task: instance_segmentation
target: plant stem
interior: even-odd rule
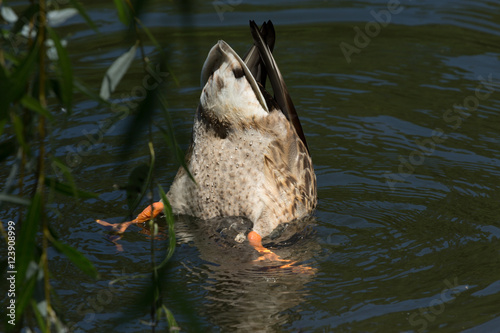
[[[52,312],[50,298],[50,286],[48,260],[47,256],[48,242],[47,236],[49,231],[45,214],[44,196],[45,174],[45,148],[46,126],[45,117],[41,115],[38,123],[39,145],[38,172],[38,179],[36,191],[40,194],[41,202],[41,207],[42,237],[42,249],[41,262],[43,267],[44,277],[44,292],[47,309],[46,322],[46,328],[49,333],[51,329],[50,317]],[[39,0],[39,18],[38,37],[37,41],[39,48],[39,84],[38,99],[44,109],[47,105],[45,93],[45,78],[46,74],[45,70],[46,52],[45,48],[46,34],[46,0]]]

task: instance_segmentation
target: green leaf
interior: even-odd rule
[[[86,199],[93,198],[98,198],[98,195],[96,194],[80,190],[75,187],[74,183],[70,184],[64,183],[49,177],[45,178],[46,185],[60,193],[70,196],[78,198]]]
[[[179,330],[180,332],[180,328],[177,323],[171,311],[163,304],[162,305],[161,310],[164,312],[171,332],[174,331],[178,332]]]
[[[27,199],[17,196],[3,193],[0,193],[0,201],[3,202],[9,202],[15,204],[23,205],[25,206],[29,206],[31,202]]]
[[[27,81],[29,77],[34,71],[38,54],[39,48],[37,43],[33,43],[33,45],[27,56],[23,59],[21,63],[10,76],[9,80],[3,80],[0,83],[0,88],[2,92],[0,95],[0,121],[6,118],[11,103],[17,101],[25,94]]]
[[[153,161],[150,165],[142,164],[133,169],[129,177],[128,183],[125,188],[127,193],[127,201],[129,209],[131,216],[142,199],[151,181],[153,168],[154,164],[154,157]]]
[[[175,228],[174,221],[174,217],[172,212],[172,208],[164,191],[162,187],[159,184],[159,190],[161,199],[164,205],[164,214],[168,225],[169,241],[169,248],[167,254],[165,258],[155,269],[161,269],[168,261],[172,256],[175,250],[176,246]]]
[[[45,117],[51,120],[53,120],[54,119],[51,113],[45,108],[40,104],[38,100],[29,95],[24,95],[21,99],[20,101],[21,105],[22,105],[26,108],[36,112]]]
[[[73,71],[71,63],[67,51],[65,47],[63,47],[57,34],[51,27],[47,27],[50,37],[54,42],[58,55],[58,59],[61,78],[61,85],[60,83],[62,101],[68,113],[71,114],[72,107],[73,93]]]
[[[71,192],[70,196],[84,198],[97,198],[99,195],[78,190],[70,169],[61,161],[56,157],[52,156],[52,160],[51,165],[53,169],[55,174],[59,179],[65,178],[70,184],[64,184],[66,188],[64,188],[64,194],[68,194],[67,190],[70,190]],[[54,184],[54,190],[55,188],[55,183],[50,176],[48,181],[50,185]],[[57,190],[59,191],[62,189],[60,188]],[[69,185],[70,189],[67,188]]]
[[[98,94],[94,92],[93,87],[92,89],[88,87],[85,83],[81,81],[78,77],[74,77],[74,87],[80,92],[84,94],[90,98],[101,103],[103,103],[109,106],[113,104],[108,101],[101,98]]]
[[[17,320],[21,319],[25,308],[29,304],[31,299],[34,292],[37,279],[37,273],[30,276],[27,280],[23,281],[22,288],[15,287],[19,290],[18,298],[17,296],[16,301],[16,318]],[[20,280],[19,268],[17,271],[18,273],[17,275]],[[34,266],[35,265],[33,261]]]
[[[76,0],[69,0],[71,4],[79,13],[85,20],[90,27],[96,32],[98,32],[98,28],[97,27],[92,20],[91,20],[86,11],[80,2]]]
[[[177,141],[175,137],[173,125],[170,115],[167,108],[167,104],[163,96],[161,96],[160,100],[167,128],[166,130],[159,126],[157,126],[163,134],[165,140],[170,148],[174,153],[174,155],[177,161],[185,170],[193,182],[196,182],[194,178],[190,172],[185,160],[185,156]]]
[[[17,258],[16,256],[17,274],[16,285],[20,291],[25,283],[27,269],[30,262],[35,261],[35,252],[36,236],[42,216],[42,202],[40,193],[36,192],[29,207],[27,215],[25,219],[21,225],[17,235],[18,237],[16,243],[16,250]],[[16,228],[20,225],[16,224]]]
[[[98,272],[94,266],[84,255],[74,248],[55,239],[51,237],[50,241],[59,252],[63,254],[76,266],[86,274],[94,278],[98,278]]]
[[[135,57],[138,46],[136,43],[131,49],[116,59],[106,72],[102,82],[100,91],[100,95],[104,100],[108,100],[111,94],[115,89],[118,84],[124,75],[127,71]]]
[[[45,318],[41,314],[36,301],[33,299],[31,300],[31,304],[33,311],[34,311],[37,322],[42,332],[47,332],[46,322]]]
[[[127,5],[125,4],[123,0],[114,0],[115,5],[117,9],[119,18],[122,23],[127,26],[131,25],[130,24],[131,18],[130,11]]]
[[[72,186],[73,193],[75,193],[76,187],[76,185],[70,169],[59,159],[57,157],[51,156],[52,160],[51,164],[52,168],[55,172],[59,179],[62,179],[62,175],[63,176],[69,181],[71,188]]]
[[[143,131],[150,122],[153,116],[157,102],[157,93],[159,85],[156,89],[150,90],[146,90],[146,96],[139,104],[131,122],[128,128],[122,145],[123,149],[122,159],[126,159],[131,150],[131,149],[138,140],[138,138]]]
[[[26,143],[25,137],[25,133],[23,119],[19,116],[16,114],[12,114],[11,116],[13,124],[14,129],[18,143],[23,147],[24,151],[29,151],[29,147]]]
[[[7,69],[3,64],[1,67],[0,65],[0,82],[4,82],[8,80],[9,76],[9,73]],[[4,58],[10,61],[13,58],[17,60],[18,59],[12,56],[12,55],[5,51],[4,52]],[[16,65],[18,65],[18,63],[12,62]]]
[[[4,58],[10,62],[15,66],[18,66],[20,63],[21,59],[17,58],[19,57],[11,53],[6,50],[4,50]],[[6,79],[9,75],[8,69],[0,66],[0,80],[2,80]]]
[[[137,18],[136,17],[136,22],[137,22],[148,37],[153,43],[161,54],[162,52],[163,54],[163,50],[161,46],[154,36],[150,31],[142,22],[142,21]]]

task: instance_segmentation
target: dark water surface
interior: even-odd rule
[[[500,332],[500,19],[499,1],[427,1],[402,1],[399,7],[392,1],[274,1],[223,1],[196,3],[192,15],[183,16],[172,2],[155,2],[148,7],[144,21],[170,53],[170,65],[180,85],[166,77],[170,107],[177,135],[184,149],[188,145],[193,117],[200,93],[199,78],[203,62],[213,43],[222,38],[242,55],[251,41],[247,21],[273,19],[277,32],[275,57],[295,102],[312,154],[318,179],[319,203],[312,228],[304,233],[295,244],[275,250],[280,256],[297,261],[314,274],[263,267],[252,263],[253,254],[249,248],[226,249],[189,221],[178,220],[178,245],[168,271],[164,300],[185,332],[196,330],[192,318],[184,314],[186,306],[194,311],[201,327],[206,331],[291,332],[339,332],[343,331],[416,332],[429,331],[452,332]],[[87,133],[99,133],[99,123],[112,117],[110,110],[79,95],[74,115],[53,125],[51,151],[71,165],[79,187],[99,194],[99,200],[74,201],[59,197],[54,205],[53,226],[68,243],[78,248],[95,264],[102,277],[97,283],[81,273],[56,251],[52,255],[53,284],[58,293],[58,303],[75,329],[87,332],[141,332],[148,329],[140,320],[149,321],[149,311],[138,310],[122,318],[124,305],[132,303],[149,280],[128,278],[112,287],[108,282],[117,277],[150,271],[150,237],[140,227],[132,226],[120,241],[123,251],[118,252],[94,218],[118,222],[127,215],[125,192],[113,190],[113,184],[125,184],[132,168],[148,161],[147,132],[139,133],[134,151],[126,161],[119,160],[120,140],[130,123],[123,119],[83,152]],[[99,90],[103,74],[112,61],[134,44],[126,39],[111,2],[88,1],[84,2],[102,33],[96,35],[79,17],[68,21],[60,31],[67,39],[77,77]],[[155,178],[166,190],[172,181],[176,168],[171,152],[162,145],[161,133],[154,131],[157,159]],[[114,98],[133,99],[144,75],[138,60],[119,86]],[[166,243],[157,242],[160,255]],[[153,47],[147,46],[146,53],[154,53]],[[2,211],[3,220],[12,211]]]

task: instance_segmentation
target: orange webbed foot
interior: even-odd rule
[[[137,223],[139,223],[134,220],[121,223],[111,223],[101,220],[96,220],[97,223],[101,225],[106,227],[110,227],[112,232],[114,232],[120,234],[124,233],[126,230],[131,224]]]
[[[262,244],[262,238],[259,234],[252,230],[247,237],[251,246],[261,254],[261,256],[255,260],[258,261],[267,261],[283,263],[279,268],[282,269],[291,269],[293,272],[305,274],[315,274],[316,269],[308,266],[302,265],[295,265],[296,262],[280,258],[277,254],[266,248]]]
[[[276,254],[262,245],[262,238],[257,232],[253,231],[250,231],[247,237],[251,246],[256,250],[262,255],[256,260],[259,261],[263,261],[265,260],[274,261],[289,262],[289,260],[282,259]]]

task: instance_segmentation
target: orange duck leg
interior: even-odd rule
[[[113,230],[120,234],[124,232],[129,226],[133,224],[142,223],[155,218],[157,216],[163,211],[164,206],[162,201],[160,201],[152,204],[145,208],[134,220],[121,223],[112,224],[102,220],[96,220],[96,222],[104,226],[108,227],[112,227]]]

